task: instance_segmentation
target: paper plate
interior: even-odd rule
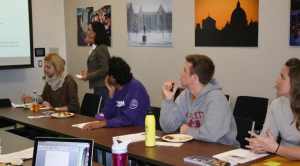
[[[67,115],[64,114],[64,112],[59,112],[61,113],[57,113],[51,114],[51,117],[58,118],[66,118],[74,116],[74,113],[70,113],[68,112],[66,113]]]
[[[169,134],[171,135],[166,135],[161,138],[164,140],[170,142],[186,142],[192,140],[193,138],[192,136],[184,134]]]
[[[0,164],[5,163],[11,163],[11,165],[21,165],[23,162],[24,161],[16,157],[5,155],[0,155]]]
[[[25,108],[30,108],[28,109],[32,108],[32,103],[28,103],[23,106]],[[41,104],[39,104],[40,109],[42,107],[44,106]]]

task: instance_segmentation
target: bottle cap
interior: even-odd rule
[[[154,113],[153,108],[147,108],[147,115],[154,115]]]
[[[116,139],[117,138],[113,138],[114,145],[113,143],[112,148],[112,153],[116,154],[120,154],[127,153],[127,148],[128,144],[132,141],[129,139],[121,143],[118,143]]]

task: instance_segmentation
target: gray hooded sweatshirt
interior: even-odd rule
[[[212,78],[209,83],[205,86],[198,96],[192,101],[191,98],[192,95],[188,89],[184,90],[178,97],[175,101],[171,100],[164,100],[162,104],[160,119],[160,124],[164,132],[172,132],[180,128],[181,125],[184,124],[191,126],[186,130],[185,134],[191,135],[195,139],[208,142],[213,142],[225,144],[239,147],[240,145],[236,139],[237,133],[237,129],[235,121],[232,112],[232,110],[225,96],[221,90],[222,88],[216,79]]]

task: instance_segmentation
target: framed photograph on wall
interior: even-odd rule
[[[195,46],[210,46],[237,47],[258,47],[258,22],[259,17],[258,13],[259,9],[259,0],[199,0],[195,0]]]
[[[300,44],[300,1],[298,0],[291,0],[291,4],[290,21],[290,46],[299,46]]]
[[[173,5],[172,0],[152,0],[150,1],[143,1],[131,2],[127,3],[127,32],[128,38],[127,42],[128,46],[152,46],[165,47],[169,47],[173,46],[173,25],[172,21],[173,9]]]
[[[109,41],[108,46],[111,46],[111,10],[112,12],[110,4],[105,6],[90,7],[82,8],[77,8],[77,35],[78,41],[77,39],[78,46],[90,46],[94,43],[92,39],[87,38],[86,33],[88,27],[91,22],[96,21],[101,22],[104,26],[109,36]]]

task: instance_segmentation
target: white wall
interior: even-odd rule
[[[272,100],[276,98],[275,81],[279,74],[282,67],[286,60],[292,57],[300,58],[299,53],[300,47],[289,47],[289,26],[290,0],[260,0],[259,9],[259,46],[255,48],[237,47],[194,47],[194,0],[173,0],[173,14],[174,46],[170,48],[152,47],[127,47],[126,12],[126,3],[130,1],[120,0],[91,0],[87,1],[77,0],[33,0],[33,13],[34,47],[45,47],[48,54],[48,47],[58,46],[62,57],[67,57],[68,71],[73,76],[86,68],[87,55],[90,47],[77,47],[76,24],[76,9],[83,7],[108,5],[112,5],[112,42],[113,46],[109,48],[111,55],[117,55],[122,57],[130,64],[134,76],[144,84],[150,96],[152,106],[160,106],[163,99],[162,97],[161,88],[163,82],[173,78],[180,83],[180,74],[184,65],[184,57],[188,54],[194,53],[205,54],[212,58],[216,66],[216,71],[215,76],[223,86],[224,93],[231,95],[232,99],[231,105],[233,106],[238,95],[246,95],[266,97]],[[20,96],[23,92],[31,94],[34,88],[41,93],[44,82],[41,78],[43,74],[43,69],[37,67],[30,69],[0,70],[0,98],[6,97],[11,98],[13,102],[20,102]],[[79,89],[79,96],[81,101],[85,92],[92,92],[88,87],[88,83],[76,79]],[[43,58],[35,58],[35,65],[38,60]]]
[[[49,47],[58,47],[60,55],[66,60],[65,32],[64,7],[63,1],[59,0],[32,0],[33,29],[34,48],[46,48],[46,54],[49,53]],[[42,80],[43,72],[43,68],[38,67],[38,60],[43,60],[43,57],[35,57],[34,62],[35,68],[18,69],[6,70],[0,70],[0,98],[10,98],[12,102],[21,103],[21,94],[24,93],[28,94],[32,94],[33,90],[37,90],[38,93],[42,93],[43,88],[45,84],[45,80]]]
[[[260,0],[259,5],[259,46],[255,48],[240,47],[194,47],[194,0],[173,0],[173,18],[174,40],[174,46],[170,48],[152,47],[127,47],[126,12],[126,3],[130,1],[110,0],[91,0],[87,1],[77,0],[64,0],[65,4],[67,55],[68,60],[72,62],[68,69],[71,74],[80,73],[81,69],[86,69],[86,61],[90,47],[78,47],[76,41],[76,8],[107,5],[112,5],[112,47],[108,49],[112,55],[117,55],[123,57],[131,66],[134,76],[144,84],[150,96],[151,106],[160,106],[163,99],[161,89],[162,83],[170,79],[174,79],[180,83],[180,73],[183,69],[185,55],[193,53],[204,54],[212,58],[216,66],[215,78],[223,85],[223,92],[232,96],[231,106],[233,106],[238,95],[245,95],[266,97],[272,100],[276,98],[275,80],[279,75],[281,69],[286,61],[292,57],[299,57],[299,47],[289,47],[289,40],[290,0]],[[85,92],[92,92],[88,88],[88,83],[83,81],[77,80],[79,87],[79,95],[81,100]],[[243,2],[240,0],[242,8]]]

